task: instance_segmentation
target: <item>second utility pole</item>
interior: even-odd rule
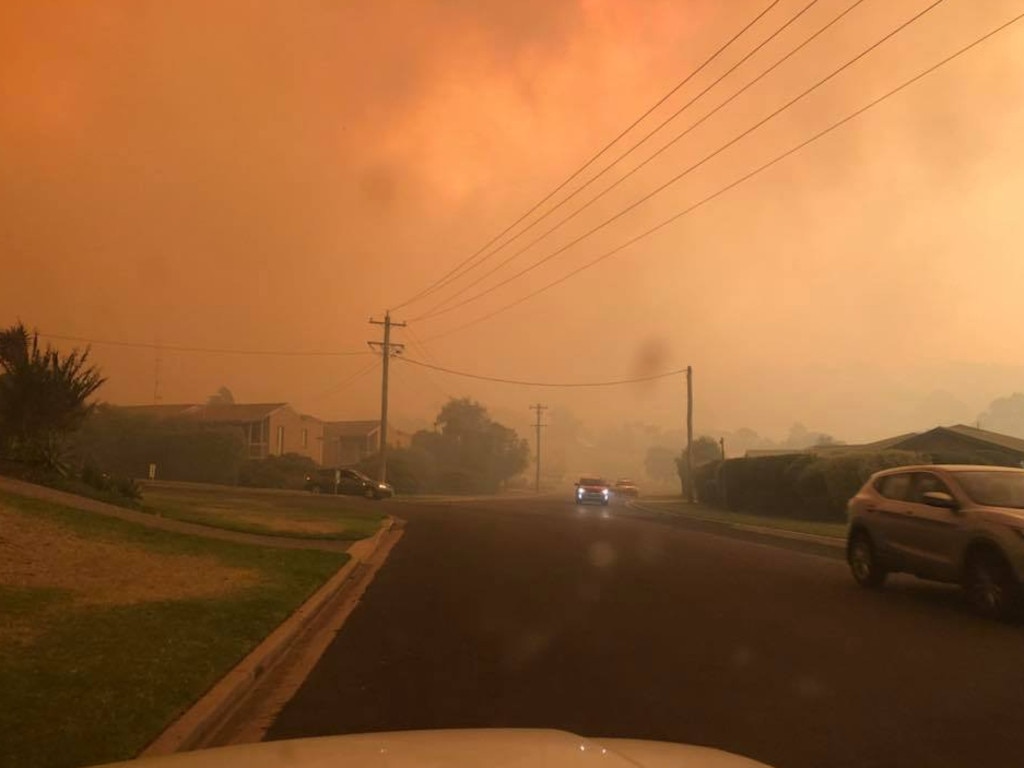
[[[541,421],[541,413],[548,407],[538,403],[529,408],[536,411],[536,421],[535,425],[536,431],[536,462],[535,485],[535,492],[539,494],[540,484],[541,458],[541,429],[544,425]]]
[[[384,326],[383,342],[369,342],[371,347],[380,347],[382,354],[382,384],[379,449],[378,481],[382,483],[386,482],[387,476],[387,441],[389,362],[393,350],[399,354],[405,346],[401,344],[392,344],[390,340],[390,332],[392,327],[405,327],[405,323],[393,322],[388,311],[383,321],[378,321],[371,318],[370,323]]]
[[[695,503],[695,494],[693,472],[693,465],[692,448],[693,444],[692,433],[693,411],[693,383],[692,366],[687,366],[686,370],[687,390],[687,439],[686,462],[687,490],[688,503]]]

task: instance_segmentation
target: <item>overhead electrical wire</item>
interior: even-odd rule
[[[933,2],[884,36],[792,99],[706,156],[604,221],[526,267],[493,285],[457,303],[429,314],[420,315],[412,320],[423,320],[445,314],[473,302],[536,269],[626,215],[687,176],[764,125],[825,84],[945,1],[933,0]]]
[[[432,364],[406,357],[397,358],[411,364],[449,374],[472,379],[512,385],[548,388],[581,388],[608,387],[647,382],[679,375],[686,374],[686,368],[674,370],[648,376],[619,380],[592,382],[544,382],[528,381],[489,376],[460,371]]]
[[[408,325],[404,328],[409,334],[411,343],[415,349],[419,350],[423,356],[436,365],[440,365],[437,359],[428,348],[425,343],[421,341],[413,326]],[[455,399],[453,396],[437,383],[429,371],[425,371],[426,378],[431,385],[443,394],[449,399]]]
[[[1024,12],[1014,17],[934,64],[853,112],[741,177],[634,237],[589,261],[563,276],[540,287],[519,298],[469,322],[425,339],[425,343],[447,336],[487,320],[532,298],[558,285],[655,233],[754,177],[848,123],[999,33],[1024,19]]]
[[[393,310],[402,308],[434,292],[459,276],[462,269],[526,219],[574,180],[645,119],[669,99],[779,3],[781,0],[773,0],[749,22],[664,95],[568,177],[511,224],[476,251],[432,284],[411,297],[391,308]]]
[[[396,366],[392,372],[402,381],[416,382],[419,386],[418,388],[422,390],[422,381],[421,377],[445,400],[452,400],[457,399],[457,396],[450,392],[437,381],[431,371],[425,369],[421,371]],[[407,376],[411,378],[406,379]]]
[[[213,348],[172,345],[155,342],[138,342],[103,339],[96,339],[64,334],[46,333],[40,331],[38,335],[44,338],[108,346],[149,349],[172,352],[204,353],[215,354],[317,357],[336,357],[365,356],[373,353],[366,351],[313,351],[291,350],[263,350],[228,348]]]
[[[375,359],[371,364],[361,369],[334,386],[317,394],[303,398],[311,401],[321,399],[328,396],[340,393],[346,389],[364,376],[380,366],[380,360]]]
[[[763,72],[643,161],[583,205],[490,269],[412,320],[429,317],[495,273],[545,239],[592,205],[726,106],[844,17],[865,0],[856,0],[851,5]],[[811,0],[784,23],[698,93],[572,192],[478,262],[474,267],[479,266],[527,233],[601,178],[739,68],[800,18],[820,0]]]

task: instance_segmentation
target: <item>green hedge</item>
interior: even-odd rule
[[[775,517],[784,517],[826,521],[844,521],[847,502],[873,473],[886,468],[931,462],[931,456],[907,451],[884,451],[880,452],[853,452],[820,457],[809,454],[798,454],[732,459],[714,462],[698,467],[695,480],[700,502],[738,512]]]
[[[100,406],[90,416],[75,438],[73,452],[80,466],[93,465],[113,475],[135,478],[147,478],[150,463],[157,464],[157,479],[235,484],[246,455],[246,446],[242,430],[237,427],[204,424],[184,419],[157,419],[143,415],[128,413],[111,406]]]
[[[312,458],[297,453],[289,453],[278,456],[271,456],[261,459],[249,459],[242,463],[238,473],[238,485],[250,487],[303,490],[306,484],[306,477],[317,471],[319,467]]]

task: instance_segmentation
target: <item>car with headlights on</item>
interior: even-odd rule
[[[635,498],[639,497],[639,489],[636,483],[631,480],[622,478],[617,480],[612,488],[613,495],[617,497],[631,498]]]
[[[982,614],[996,618],[1008,618],[1020,605],[1024,575],[1024,469],[973,465],[922,465],[901,467],[874,473],[848,504],[847,558],[854,580],[866,588],[880,588],[890,573],[909,573],[928,580],[961,584],[971,604]]]
[[[584,504],[588,502],[595,502],[604,505],[608,505],[611,495],[611,489],[608,483],[604,480],[598,477],[585,477],[580,478],[575,487],[575,501],[577,505]]]
[[[394,496],[394,488],[389,484],[376,481],[355,469],[345,468],[343,469],[323,469],[306,476],[305,489],[314,493],[325,493],[347,495],[356,495],[378,500]]]

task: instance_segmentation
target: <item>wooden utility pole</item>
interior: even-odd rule
[[[725,447],[725,442],[724,437],[721,437],[719,442],[721,451],[721,458],[724,462],[726,458]]]
[[[693,415],[693,383],[692,366],[687,366],[686,372],[687,388],[687,440],[686,463],[687,491],[688,503],[695,503],[695,492],[693,480],[693,459],[692,455],[693,437],[692,431]]]
[[[535,482],[535,492],[539,494],[540,488],[541,456],[541,430],[544,425],[541,421],[542,411],[547,410],[547,406],[538,403],[530,407],[530,409],[536,411],[536,421],[535,425],[536,431],[536,459]]]
[[[373,348],[380,348],[382,355],[382,380],[378,479],[382,483],[386,482],[387,476],[387,450],[388,402],[389,362],[392,354],[400,354],[404,349],[404,345],[392,343],[390,337],[391,327],[405,327],[406,323],[392,321],[388,310],[383,321],[370,319],[369,323],[383,326],[383,340],[379,342],[373,341],[368,343]]]

